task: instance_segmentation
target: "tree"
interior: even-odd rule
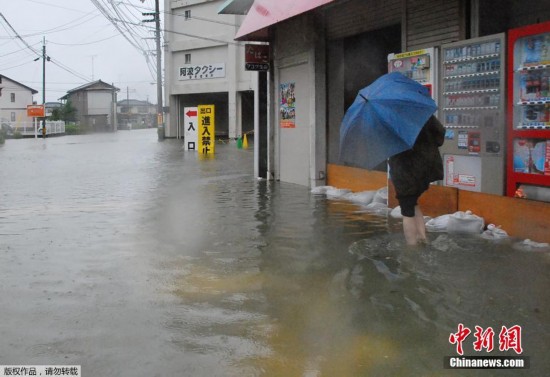
[[[76,108],[73,107],[70,101],[68,101],[59,108],[54,109],[52,110],[52,114],[50,118],[52,120],[62,120],[66,122],[73,121],[77,120],[76,119]]]

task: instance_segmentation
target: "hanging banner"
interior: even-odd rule
[[[280,85],[280,128],[296,128],[295,117],[295,83],[293,82],[291,83],[285,83]]]
[[[197,150],[198,136],[198,111],[197,107],[184,107],[184,128],[185,126],[184,135],[184,150]]]
[[[198,105],[198,152],[201,154],[215,154],[215,105]]]

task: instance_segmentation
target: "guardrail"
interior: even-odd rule
[[[35,124],[32,122],[20,122],[11,126],[14,132],[19,132],[23,137],[35,136]],[[65,133],[65,121],[46,121],[46,135],[57,135]],[[42,135],[42,131],[37,128],[41,126],[39,122],[36,127],[37,127],[36,132],[38,135]]]

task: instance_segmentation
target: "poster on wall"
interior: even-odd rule
[[[296,100],[295,95],[295,83],[294,82],[290,83],[285,83],[280,85],[280,128],[296,128],[295,117],[295,104]]]

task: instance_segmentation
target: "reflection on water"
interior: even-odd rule
[[[545,352],[550,342],[550,306],[548,299],[550,257],[545,253],[515,251],[509,244],[432,233],[430,246],[413,250],[405,248],[399,222],[364,212],[350,203],[312,195],[307,188],[278,182],[257,181],[252,175],[252,150],[238,150],[234,144],[219,144],[215,159],[200,160],[194,153],[185,152],[177,140],[156,141],[156,132],[145,130],[108,135],[37,140],[10,140],[0,151],[0,336],[0,364],[81,364],[88,375],[207,376],[454,376],[458,373],[443,368],[443,357],[457,355],[448,338],[460,322],[473,329],[476,325],[500,330],[501,326],[521,325],[524,355],[531,357],[531,369],[510,375],[544,376],[550,368]],[[480,370],[459,375],[500,376],[502,371]],[[465,354],[474,354],[472,342],[464,342]],[[501,352],[496,349],[491,356],[514,355],[513,351]]]

